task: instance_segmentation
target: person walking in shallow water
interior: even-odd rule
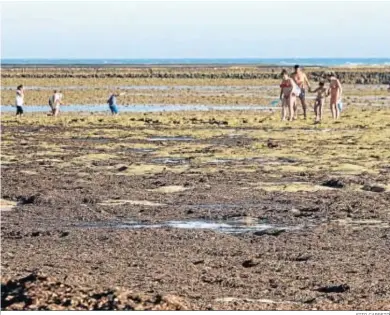
[[[19,85],[17,88],[16,93],[15,103],[16,107],[16,116],[18,117],[22,117],[24,113],[23,107],[24,105],[24,89],[23,85]]]
[[[336,78],[335,73],[332,72],[329,76],[330,85],[328,91],[329,96],[330,94],[330,107],[332,114],[332,118],[337,120],[340,116],[341,108],[340,104],[341,106],[342,87],[340,81]]]
[[[118,115],[119,113],[118,106],[117,108],[116,98],[125,94],[126,93],[119,93],[113,92],[110,96],[108,100],[107,101],[108,104],[112,115]]]
[[[307,119],[307,106],[305,96],[305,84],[310,90],[310,84],[305,73],[302,70],[299,65],[295,65],[294,67],[294,71],[292,75],[292,79],[293,79],[300,89],[300,92],[298,96],[300,100],[302,106],[304,117],[304,119]],[[295,104],[294,110],[295,114],[294,119],[297,119],[298,110],[297,109],[297,104]]]
[[[57,115],[58,117],[60,105],[62,105],[62,94],[59,92],[61,91],[54,90],[54,94],[49,98],[49,106],[51,107],[52,115],[52,116],[56,117]]]

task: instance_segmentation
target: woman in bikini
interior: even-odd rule
[[[330,84],[328,92],[329,95],[330,93],[330,107],[332,114],[333,119],[338,119],[340,116],[340,110],[338,106],[338,104],[341,100],[342,91],[342,87],[340,82],[336,77],[334,73],[331,73],[329,76]]]
[[[282,102],[282,120],[284,121],[286,120],[287,112],[287,108],[288,110],[288,120],[292,122],[294,115],[294,108],[296,101],[296,94],[293,92],[296,92],[294,88],[296,84],[295,83],[293,79],[289,77],[287,70],[283,70],[282,75],[283,79],[280,85],[281,90],[280,91],[280,99]]]

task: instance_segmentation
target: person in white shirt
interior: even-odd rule
[[[24,105],[24,90],[23,85],[19,85],[17,88],[16,93],[15,103],[16,107],[16,116],[20,116],[21,117],[24,113],[23,107]]]
[[[50,108],[51,106],[53,116],[57,116],[59,112],[60,105],[62,105],[62,93],[61,95],[60,91],[54,90],[54,94],[50,97],[49,102]]]

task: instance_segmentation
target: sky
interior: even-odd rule
[[[267,1],[252,2],[242,1],[135,1],[123,2],[107,1],[103,2],[39,1],[35,2],[6,2],[1,4],[1,58],[8,58],[283,58],[336,57],[340,58],[357,57],[390,57],[390,24],[389,20],[390,2],[314,1],[297,2]]]

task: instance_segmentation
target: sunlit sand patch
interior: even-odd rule
[[[0,157],[1,162],[4,163],[4,162],[11,163],[16,159],[16,156],[15,155],[11,155],[1,154]]]
[[[312,192],[322,190],[331,190],[332,188],[313,184],[305,182],[289,182],[283,183],[252,183],[253,187],[253,189],[260,189],[271,192],[273,191],[296,192],[303,191],[308,192]]]
[[[268,299],[258,299],[244,298],[224,297],[222,298],[218,298],[214,300],[217,302],[227,302],[225,303],[234,302],[248,302],[257,303],[276,304],[298,304],[297,302],[291,301],[276,301]]]
[[[38,152],[26,155],[26,157],[43,156],[60,156],[67,155],[67,153],[59,151],[41,151],[39,152]]]
[[[63,161],[64,160],[56,159],[37,159],[34,161],[39,162],[55,162],[62,163]]]
[[[116,173],[115,174],[119,176],[134,176],[148,174],[156,174],[161,173],[165,171],[170,172],[179,173],[183,172],[188,169],[188,166],[183,165],[171,167],[166,166],[162,165],[150,164],[134,164],[130,166],[124,171]]]
[[[112,206],[128,204],[133,205],[153,206],[163,206],[166,204],[151,202],[152,201],[140,200],[107,200],[99,204],[99,205]]]
[[[117,157],[116,155],[102,154],[85,154],[87,155],[80,156],[73,159],[72,161],[76,162],[93,161],[102,161],[112,159],[118,158]]]
[[[177,185],[173,185],[169,186],[164,186],[154,189],[149,189],[148,191],[152,192],[167,193],[172,193],[185,191],[189,189],[185,187]]]
[[[149,141],[192,141],[196,140],[192,137],[184,136],[153,136],[147,139]]]
[[[76,174],[74,174],[78,177],[87,177],[91,175],[92,174],[90,174],[86,172],[79,172]]]
[[[389,228],[390,224],[381,220],[370,219],[356,220],[349,218],[345,219],[341,219],[334,221],[342,225],[350,226],[354,228]]]
[[[267,172],[274,172],[291,173],[295,173],[304,172],[309,170],[312,168],[308,165],[307,167],[303,166],[285,165],[277,165],[273,166],[271,165],[267,165],[262,169]]]
[[[34,171],[26,170],[22,170],[19,172],[27,175],[37,175],[38,173]]]
[[[14,209],[17,204],[16,202],[3,199],[0,199],[0,208],[1,212],[6,211],[10,211]]]
[[[368,169],[362,166],[354,164],[344,163],[346,164],[342,164],[332,167],[332,171],[338,172],[340,174],[355,174],[357,175],[363,173],[361,172],[375,173],[375,171],[371,169]]]

